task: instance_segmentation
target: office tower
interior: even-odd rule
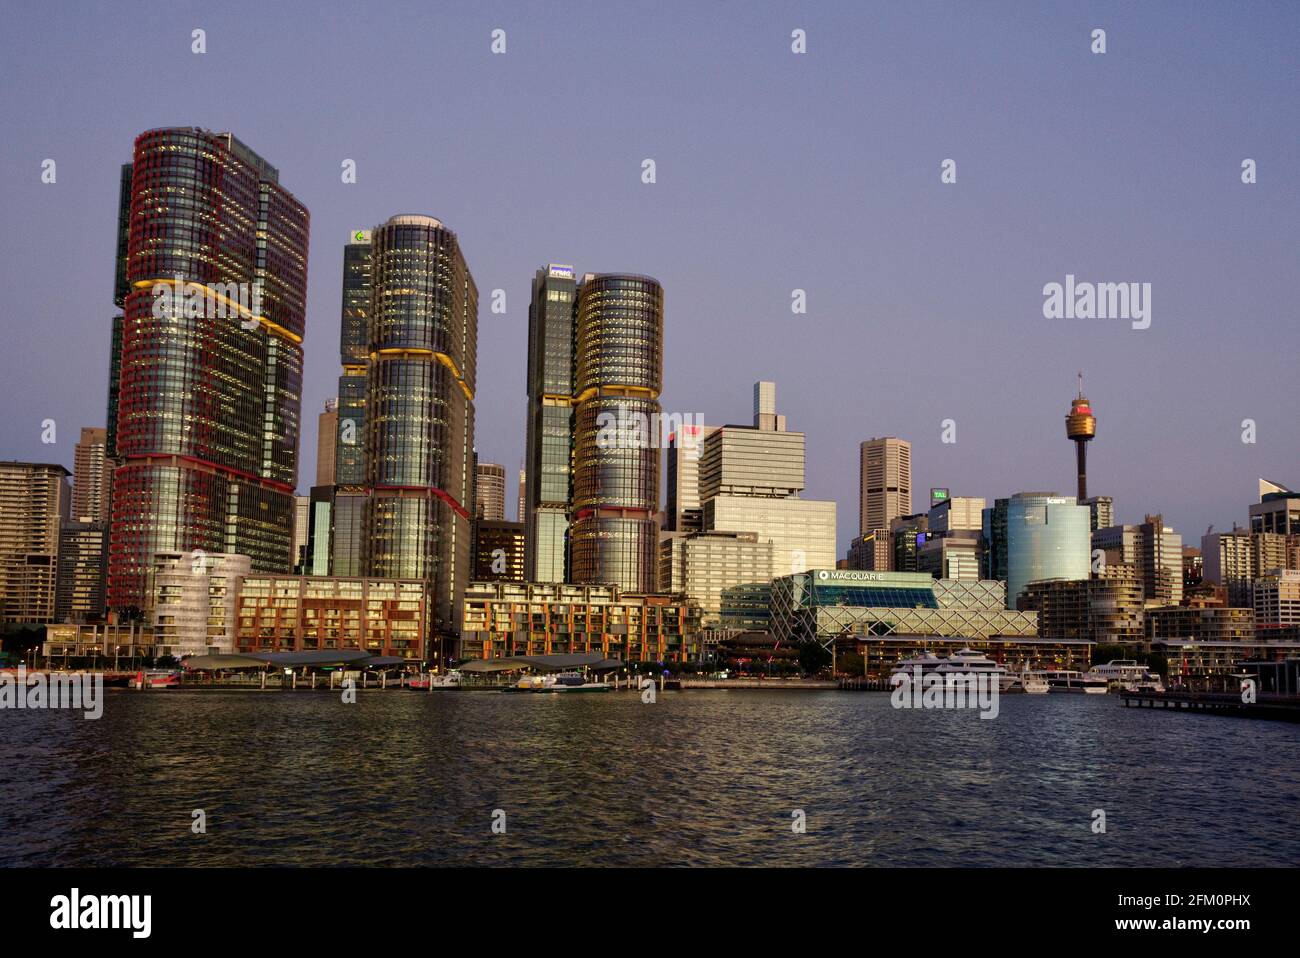
[[[1089,577],[1091,565],[1089,514],[1087,507],[1078,505],[1074,497],[1064,497],[1055,493],[1027,492],[1013,495],[1008,502],[1006,523],[1007,595],[1008,609],[1016,608],[1017,598],[1030,582],[1052,579],[1085,579]]]
[[[717,427],[684,424],[668,434],[667,441],[666,468],[667,500],[665,530],[687,533],[702,530],[702,516],[699,477],[700,460],[705,440]]]
[[[890,522],[890,533],[893,544],[892,571],[911,573],[919,571],[918,560],[920,549],[926,544],[928,537],[928,514],[919,513],[914,515],[895,517]]]
[[[369,323],[372,289],[371,230],[352,230],[344,247],[340,337],[340,362],[342,369],[338,385],[334,475],[332,484],[349,489],[361,489],[366,484],[363,438],[364,431],[369,350]]]
[[[655,592],[657,576],[659,481],[659,437],[648,435],[659,421],[659,395],[662,379],[663,289],[655,279],[631,274],[586,274],[577,289],[573,485],[570,519],[570,577],[574,583],[612,584],[629,593]]]
[[[771,541],[759,542],[757,534],[745,532],[697,532],[664,539],[660,544],[659,591],[686,596],[701,607],[701,628],[720,628],[723,591],[742,585],[767,583],[771,579],[773,545]]]
[[[327,399],[324,410],[318,415],[318,424],[315,486],[334,485],[336,470],[336,453],[338,426],[338,398]]]
[[[1260,501],[1249,506],[1250,527],[1252,532],[1291,535],[1300,534],[1300,492],[1295,492],[1281,485],[1259,479]]]
[[[800,499],[805,483],[805,434],[786,430],[785,417],[775,413],[775,386],[771,383],[757,383],[755,389],[755,426],[729,425],[713,428],[705,437],[699,465],[698,481],[703,531],[756,533],[758,542],[773,544],[771,577],[786,575],[812,568],[833,568],[836,559],[835,502]]]
[[[1072,402],[1070,411],[1066,417],[1067,437],[1076,444],[1077,476],[1077,500],[1081,504],[1087,500],[1086,465],[1086,446],[1096,435],[1096,420],[1082,389],[1082,376],[1080,372],[1078,395]]]
[[[105,428],[83,427],[75,451],[72,494],[71,517],[77,520],[95,522],[108,522],[110,517],[112,476],[113,465],[107,454],[107,432]]]
[[[524,523],[526,582],[565,582],[568,578],[569,505],[572,497],[573,407],[576,390],[575,315],[577,285],[573,266],[552,264],[535,272],[529,311],[527,378],[526,466],[520,471],[519,520]]]
[[[55,622],[87,623],[100,621],[104,616],[108,545],[108,523],[101,521],[66,521],[61,523],[57,572],[55,608]]]
[[[978,538],[973,536],[947,535],[935,535],[931,533],[919,544],[914,553],[915,571],[927,573],[938,579],[978,581],[980,577],[980,559]]]
[[[1183,575],[1182,536],[1163,524],[1162,515],[1147,516],[1141,525],[1112,526],[1094,531],[1091,536],[1091,549],[1105,552],[1106,565],[1124,563],[1133,567],[1142,586],[1145,600],[1152,605],[1177,605],[1183,600]]]
[[[786,417],[776,413],[776,386],[774,382],[768,381],[759,381],[754,384],[753,391],[753,426],[757,429],[768,431],[777,431],[784,432],[786,428]]]
[[[1115,525],[1114,520],[1113,497],[1101,496],[1103,497],[1090,497],[1080,501],[1080,505],[1086,505],[1090,510],[1090,520],[1091,530],[1095,531]]]
[[[480,519],[475,522],[475,554],[472,582],[501,581],[525,582],[524,569],[524,524],[500,519]]]
[[[311,506],[311,496],[295,495],[294,500],[294,522],[293,529],[292,566],[285,571],[300,571],[307,561],[307,551],[310,538]]]
[[[430,583],[431,657],[439,662],[458,630],[464,589],[470,573],[472,469],[477,332],[477,289],[455,234],[435,218],[419,215],[398,215],[371,231],[371,302],[364,432],[366,486],[369,491],[362,506],[361,564],[364,576],[421,580]]]
[[[982,509],[981,550],[981,579],[1007,581],[1007,560],[1006,551],[1008,498],[996,499],[993,506]]]
[[[70,473],[61,465],[18,462],[0,462],[0,625],[48,623],[55,617],[57,567],[61,524],[69,518],[71,492],[67,479]]]
[[[336,487],[332,486],[317,486],[310,489],[306,548],[298,574],[324,576],[331,575],[332,559],[332,550],[334,546],[333,511]],[[351,553],[360,556],[359,520],[354,531],[356,541]],[[355,564],[349,574],[355,574]]]
[[[932,505],[928,514],[928,531],[935,535],[945,535],[951,533],[978,533],[982,528],[982,513],[986,506],[986,500],[981,497],[959,497],[946,497]]]
[[[309,211],[278,183],[278,172],[231,134],[185,128],[147,130],[135,140],[125,237],[126,283],[113,453],[123,461],[114,474],[108,603],[113,609],[143,608],[154,554],[173,550],[248,555],[254,569],[282,571],[289,567],[297,465],[309,223]]]
[[[250,574],[251,564],[248,556],[214,553],[161,552],[155,555],[152,567],[148,605],[154,629],[154,639],[159,655],[170,655],[179,658],[187,655],[228,654],[236,651],[235,640],[238,623],[236,613],[238,596],[243,578]]]
[[[853,539],[850,546],[846,568],[853,570],[878,571],[892,571],[893,541],[890,529],[875,529]]]
[[[892,519],[911,514],[911,447],[908,441],[892,437],[868,439],[860,444],[860,511],[859,534],[864,534],[874,529],[888,528]]]
[[[505,521],[504,511],[506,483],[506,471],[503,465],[491,463],[479,463],[476,468],[475,502],[477,518],[490,521]]]

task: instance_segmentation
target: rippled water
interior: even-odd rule
[[[0,865],[754,865],[1294,865],[1300,862],[1300,727],[1287,724],[1124,708],[1115,696],[1004,696],[997,720],[981,720],[974,711],[895,711],[884,694],[821,692],[666,692],[651,706],[634,693],[566,696],[481,693],[362,693],[352,706],[325,692],[109,692],[103,719],[89,722],[74,712],[0,711]],[[191,834],[191,811],[206,811],[207,834]],[[1092,833],[1092,811],[1106,810],[1106,834]],[[505,811],[506,834],[492,834],[493,810]],[[794,809],[806,812],[806,834],[791,831]]]

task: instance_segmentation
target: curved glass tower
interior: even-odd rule
[[[455,234],[431,216],[395,216],[371,232],[371,303],[368,331],[364,434],[367,498],[362,523],[362,569],[365,576],[424,579],[431,584],[431,627],[444,638],[457,636],[461,603],[469,571],[471,536],[470,513],[473,477],[473,395],[476,365],[477,291]]]
[[[296,480],[309,226],[309,211],[278,183],[278,171],[230,134],[187,128],[149,130],[136,138],[132,165],[123,174],[125,214],[120,239],[120,293],[124,294],[120,349],[113,374],[116,385],[115,452],[121,463],[115,472],[109,571],[109,604],[113,608],[143,607],[153,554],[170,551],[248,554],[254,570],[283,571],[291,568],[293,497]]]
[[[1007,500],[1006,520],[1007,605],[1011,610],[1017,608],[1017,597],[1029,582],[1051,579],[1081,580],[1089,578],[1091,566],[1091,515],[1089,507],[1078,505],[1073,497],[1065,497],[1050,493],[1020,493]]]
[[[656,587],[658,524],[654,517],[659,501],[659,397],[662,381],[663,289],[655,279],[631,274],[587,274],[577,290],[573,500],[570,531],[571,577],[574,583],[611,583],[631,592],[654,592]]]

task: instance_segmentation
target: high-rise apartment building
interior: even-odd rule
[[[1150,604],[1158,606],[1177,605],[1182,601],[1184,580],[1181,535],[1163,524],[1163,517],[1147,515],[1142,524],[1133,526],[1113,526],[1096,530],[1091,535],[1091,549],[1104,551],[1107,564],[1122,563],[1133,566],[1143,587],[1144,599]]]
[[[148,605],[159,655],[169,655],[179,658],[187,655],[228,654],[236,651],[237,601],[242,581],[250,572],[251,565],[248,556],[225,554],[165,552],[155,555],[151,573]]]
[[[121,461],[114,473],[108,603],[115,609],[144,606],[154,555],[170,551],[248,555],[254,569],[284,571],[290,567],[298,449],[309,224],[308,210],[280,185],[278,171],[232,135],[188,128],[148,130],[135,140],[126,217],[119,216],[119,295],[126,288],[119,361],[109,380],[116,382],[116,414],[111,453]]]
[[[104,618],[108,544],[108,523],[99,521],[66,521],[61,524],[57,572],[55,620],[61,623],[87,623],[96,622]]]
[[[69,517],[71,495],[67,469],[61,465],[18,462],[0,462],[0,625],[47,623],[55,619],[57,572],[61,527]]]
[[[1043,580],[1029,583],[1017,602],[1020,611],[1037,611],[1039,615],[1039,635],[1045,638],[1071,639],[1107,644],[1135,644],[1145,639],[1143,590],[1141,579],[1134,566],[1127,564],[1108,564],[1090,578]]]
[[[474,418],[478,293],[456,235],[432,216],[398,215],[371,231],[371,307],[368,322],[364,439],[365,489],[361,521],[361,564],[364,577],[421,580],[429,584],[431,657],[440,662],[458,633],[464,589],[470,577]]]
[[[518,520],[524,523],[525,581],[561,583],[568,580],[569,510],[573,489],[573,410],[576,387],[576,280],[573,266],[552,264],[535,272],[529,313],[527,376],[526,466],[520,473]]]
[[[573,482],[569,535],[572,582],[612,584],[631,593],[654,593],[657,581],[659,484],[658,399],[662,384],[663,289],[656,279],[632,274],[586,274],[577,288]]]
[[[911,447],[908,441],[893,437],[868,439],[860,444],[860,510],[859,535],[874,529],[888,528],[894,518],[911,514]]]
[[[1098,496],[1084,499],[1079,504],[1088,506],[1090,510],[1090,522],[1092,531],[1113,526],[1114,518],[1113,498],[1108,496]]]
[[[113,463],[107,454],[107,429],[97,427],[83,427],[75,449],[72,494],[71,516],[74,520],[89,522],[108,522],[110,517]]]
[[[524,582],[524,531],[522,523],[512,521],[479,519],[474,522],[475,538],[475,547],[472,582],[504,581]]]
[[[475,498],[477,519],[496,522],[505,521],[506,481],[506,471],[503,465],[492,463],[479,463],[476,468]]]

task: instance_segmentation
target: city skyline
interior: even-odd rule
[[[1079,367],[1102,427],[1089,452],[1089,493],[1114,498],[1118,523],[1159,511],[1194,544],[1202,529],[1244,523],[1258,476],[1295,485],[1300,424],[1285,412],[1292,392],[1286,349],[1240,349],[1247,338],[1284,347],[1292,319],[1283,284],[1297,196],[1283,165],[1294,151],[1295,125],[1270,121],[1288,80],[1260,51],[1260,19],[1276,18],[1270,38],[1294,34],[1294,10],[1259,11],[1248,31],[1227,14],[1107,10],[1090,18],[1046,10],[1028,18],[959,11],[923,31],[906,11],[880,11],[872,64],[853,60],[863,41],[838,30],[845,9],[736,18],[678,8],[680,17],[646,24],[645,50],[674,49],[671,71],[645,54],[618,73],[618,50],[595,48],[586,65],[551,55],[573,41],[572,29],[527,12],[467,17],[447,43],[447,73],[489,106],[439,100],[438,108],[476,133],[455,150],[412,149],[389,130],[387,105],[283,121],[296,100],[365,104],[378,80],[338,67],[318,93],[292,78],[267,91],[254,63],[266,40],[249,36],[236,15],[194,11],[209,37],[208,59],[189,53],[188,29],[178,27],[167,89],[146,89],[122,109],[98,108],[99,91],[78,86],[78,124],[60,123],[60,77],[8,40],[5,59],[23,82],[3,114],[30,135],[0,148],[26,184],[11,183],[14,221],[33,225],[0,239],[7,264],[29,281],[12,289],[11,314],[40,320],[10,325],[16,348],[32,357],[6,380],[8,406],[28,411],[0,427],[4,458],[71,465],[80,428],[103,425],[118,177],[136,132],[174,124],[232,131],[274,162],[312,217],[302,409],[315,410],[336,393],[340,245],[396,210],[427,213],[454,224],[482,293],[477,449],[480,460],[515,464],[523,458],[528,287],[539,262],[654,274],[665,287],[664,412],[700,414],[706,422],[745,422],[744,390],[758,378],[778,383],[784,412],[808,435],[808,497],[838,501],[838,555],[854,535],[858,443],[891,434],[913,443],[913,487],[992,499],[1031,489],[1072,490],[1075,465],[1060,425]],[[583,111],[619,104],[650,122],[610,121],[606,137],[574,156],[572,137],[504,108],[507,93],[532,74],[557,89],[582,90]],[[1153,283],[1153,324],[1043,318],[1041,287],[1066,277]],[[124,70],[123,83],[147,67],[108,56],[129,28],[103,15],[44,10],[27,34],[52,32],[91,69]],[[821,94],[826,72],[869,97],[853,125],[828,126],[846,100]],[[414,57],[420,49],[379,24],[354,53]],[[918,78],[905,67],[908,48],[925,38],[953,65]],[[306,493],[315,470],[316,416],[302,421],[297,492]],[[213,72],[234,65],[231,84],[257,86],[260,99],[209,90]],[[1112,49],[1093,58],[1084,39],[1094,19],[1106,21]],[[329,33],[329,18],[296,22],[306,49]],[[924,121],[889,106],[921,95],[938,108]],[[790,54],[787,23],[809,31],[806,60]],[[722,109],[743,83],[760,95],[734,116]],[[596,12],[581,30],[594,38],[613,32],[612,18]],[[500,25],[511,39],[505,56],[488,53],[489,31]],[[1205,141],[1189,142],[1179,128],[1194,111]],[[1242,158],[1260,162],[1259,183],[1240,183]],[[1233,107],[1231,117],[1195,109],[1205,96]],[[510,157],[517,137],[539,148],[527,163]],[[958,182],[940,183],[941,160],[956,157]],[[58,160],[57,182],[39,182],[43,158]],[[340,182],[340,162],[356,159],[357,183]],[[1017,105],[1017,118],[990,111],[986,98]],[[641,161],[656,158],[657,182],[641,183]],[[1022,58],[986,56],[994,37]],[[41,422],[57,422],[58,442],[41,443]],[[806,291],[807,313],[790,312],[794,289]],[[1258,423],[1258,442],[1241,442],[1244,419]],[[1206,61],[1218,66],[1211,79],[1185,74]],[[942,443],[943,420],[955,420],[957,442]],[[507,312],[492,313],[490,294],[502,289]],[[273,24],[299,15],[294,7],[268,13]],[[74,217],[86,227],[69,237],[58,226]],[[1106,122],[1106,136],[1071,135]],[[957,80],[985,80],[984,95]],[[686,95],[707,77],[705,96]]]

